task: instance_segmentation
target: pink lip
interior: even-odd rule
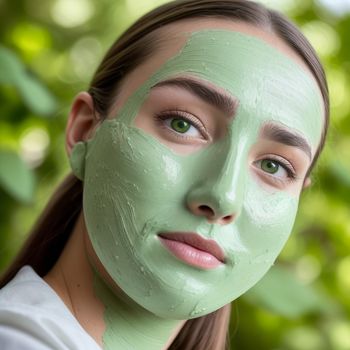
[[[176,232],[172,233],[163,233],[159,234],[159,237],[164,246],[179,259],[191,265],[205,269],[213,269],[219,266],[225,262],[225,256],[223,251],[220,247],[214,240],[206,239],[195,233],[179,233]]]

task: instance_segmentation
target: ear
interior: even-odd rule
[[[71,155],[73,147],[80,141],[84,141],[91,137],[99,121],[99,116],[96,116],[93,102],[92,98],[90,94],[86,92],[80,92],[75,98],[72,105],[67,124],[66,131],[66,149],[69,157]]]
[[[73,172],[79,179],[84,180],[85,164],[85,159],[87,148],[87,144],[85,141],[92,136],[100,118],[96,117],[93,102],[91,95],[86,92],[80,92],[75,98],[70,112],[66,129],[66,148],[69,158],[71,167]]]
[[[310,177],[306,177],[303,184],[303,188],[302,188],[303,190],[309,187],[310,185],[311,187],[312,181]]]

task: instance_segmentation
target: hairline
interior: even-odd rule
[[[288,37],[284,37],[282,32],[278,30],[279,23],[273,21],[272,16],[275,12],[270,10],[269,17],[262,20],[255,20],[249,20],[245,18],[241,18],[237,19],[225,14],[221,15],[216,14],[200,15],[194,15],[177,19],[169,22],[160,27],[153,29],[146,34],[142,36],[142,41],[149,41],[149,46],[146,45],[146,50],[140,61],[136,64],[124,75],[116,83],[112,93],[114,97],[110,99],[110,102],[106,110],[108,116],[118,100],[119,92],[125,81],[133,71],[146,62],[154,55],[158,53],[164,45],[169,44],[169,38],[166,34],[171,34],[170,28],[177,25],[182,22],[198,21],[212,19],[224,20],[228,22],[239,23],[261,29],[274,36],[294,53],[303,63],[303,65],[299,64],[312,78],[315,82],[319,92],[323,106],[323,128],[318,147],[314,155],[313,160],[307,175],[310,173],[324,145],[326,135],[328,130],[329,116],[329,109],[326,108],[327,94],[328,93],[327,86],[325,86],[326,92],[321,86],[323,85],[322,80],[319,76],[321,72],[317,72],[317,68],[313,67],[313,64],[306,59],[304,54],[298,51],[304,52],[300,45],[295,47],[292,42],[288,40]],[[139,45],[139,39],[135,44]],[[193,33],[193,30],[187,34]],[[171,38],[177,38],[173,36]]]

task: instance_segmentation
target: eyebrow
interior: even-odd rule
[[[205,102],[210,104],[217,108],[226,114],[230,117],[236,116],[235,115],[239,104],[238,99],[220,92],[214,88],[210,87],[203,83],[190,78],[180,77],[175,78],[162,81],[153,86],[152,88],[167,86],[172,86],[179,87],[186,90],[191,93]]]
[[[311,148],[309,144],[304,137],[301,136],[282,127],[272,123],[268,123],[263,126],[262,133],[262,137],[269,139],[269,140],[284,144],[288,146],[296,147],[303,151],[312,160],[312,153]]]

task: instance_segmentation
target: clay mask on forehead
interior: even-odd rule
[[[92,140],[85,145],[77,144],[71,158],[72,168],[84,181],[84,212],[89,236],[97,255],[112,278],[129,297],[158,316],[177,319],[187,319],[207,314],[232,301],[254,285],[272,265],[290,234],[297,210],[298,198],[284,191],[269,191],[253,177],[248,162],[249,152],[258,139],[262,124],[275,121],[302,134],[315,150],[319,142],[322,126],[322,104],[316,83],[299,65],[260,39],[235,32],[219,30],[207,30],[191,34],[182,50],[169,60],[134,93],[114,119],[104,121]],[[235,96],[240,101],[237,113],[223,138],[189,155],[176,154],[157,139],[134,126],[134,121],[153,86],[167,78],[187,74],[205,80]],[[225,263],[213,269],[206,270],[191,266],[173,256],[160,241],[157,235],[162,232],[180,232],[197,232],[205,238],[214,239],[225,252]],[[194,215],[185,204],[191,198],[217,205],[216,209],[223,212],[230,210],[238,215],[233,222],[226,225],[210,224],[205,217]]]

